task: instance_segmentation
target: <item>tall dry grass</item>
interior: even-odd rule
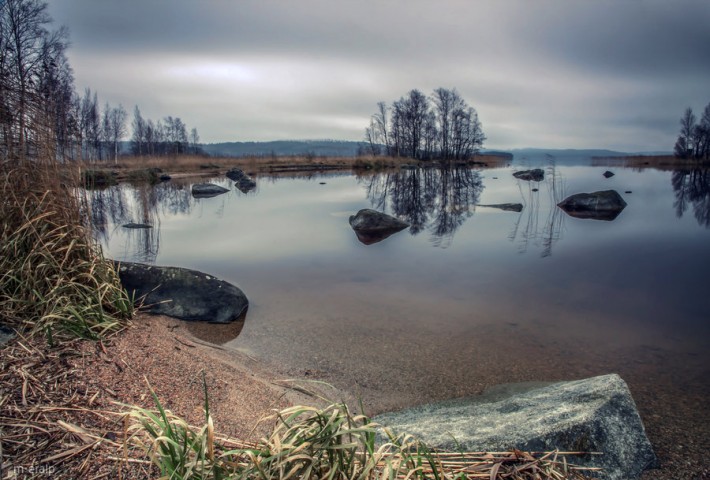
[[[296,406],[277,412],[265,420],[275,423],[271,435],[254,445],[217,436],[210,414],[205,385],[205,425],[201,428],[194,428],[164,408],[151,388],[157,411],[135,408],[132,413],[133,424],[125,429],[130,435],[124,448],[135,445],[145,452],[160,470],[162,478],[181,480],[252,480],[379,479],[402,480],[414,479],[489,480],[589,480],[596,469],[576,467],[567,463],[562,452],[550,452],[536,455],[516,450],[508,452],[443,452],[432,449],[410,435],[395,435],[363,415],[353,413],[345,404],[332,404],[323,408]],[[565,452],[572,455],[580,452]]]
[[[52,161],[38,162],[26,160],[22,162],[0,162],[0,271],[0,321],[22,330],[45,335],[50,344],[65,335],[96,338],[118,329],[132,316],[133,304],[121,286],[112,264],[104,259],[100,250],[92,239],[90,228],[82,214],[83,209],[82,200],[75,189],[79,175],[78,168],[61,167]]]

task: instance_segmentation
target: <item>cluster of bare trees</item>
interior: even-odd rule
[[[192,128],[188,136],[186,124],[178,117],[167,116],[161,121],[154,122],[149,119],[144,119],[137,105],[135,106],[132,124],[133,135],[131,141],[131,150],[133,154],[138,156],[147,155],[165,155],[190,153],[198,154],[202,152],[199,142],[200,138],[196,128]]]
[[[365,137],[370,155],[402,156],[417,159],[431,159],[456,160],[467,159],[481,149],[485,137],[476,110],[468,105],[455,89],[437,88],[430,97],[415,89],[389,106],[384,102],[378,102],[378,108],[365,132]]]
[[[680,133],[674,148],[674,152],[677,157],[683,158],[710,159],[710,102],[705,108],[699,123],[696,116],[693,112],[692,108],[688,107],[681,118],[680,122],[681,128]]]
[[[99,108],[98,95],[87,88],[83,97],[74,96],[69,116],[75,129],[70,132],[74,135],[71,143],[73,147],[71,158],[79,158],[91,161],[112,159],[116,162],[121,150],[120,145],[126,134],[126,125],[127,113],[122,105],[113,107],[106,103],[103,109]]]
[[[127,135],[128,114],[122,105],[99,107],[98,95],[87,88],[82,96],[75,92],[73,73],[66,56],[68,44],[67,28],[51,29],[52,20],[47,11],[47,2],[40,0],[0,0],[0,160],[11,162],[42,159],[52,161],[64,161],[78,159],[93,161],[111,159],[116,160],[121,152],[121,144]],[[133,151],[140,155],[179,154],[198,151],[199,135],[194,127],[188,137],[185,124],[178,118],[167,117],[161,122],[143,121],[137,106],[133,126]]]
[[[65,54],[67,46],[68,33],[66,29],[49,30],[51,19],[46,11],[46,4],[37,0],[2,0],[0,4],[0,159],[15,161],[49,155],[62,155],[70,143],[71,133],[75,128],[69,113],[73,105],[73,75]]]

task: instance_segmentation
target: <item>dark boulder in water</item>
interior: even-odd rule
[[[570,196],[557,205],[571,216],[578,218],[603,220],[610,221],[615,219],[627,205],[619,193],[614,190],[608,190],[589,193],[581,193]]]
[[[250,177],[240,169],[235,167],[226,172],[226,176],[235,182],[235,185],[241,192],[246,193],[252,190],[256,187],[256,182]]]
[[[363,243],[368,245],[379,242],[392,235],[410,226],[410,224],[402,221],[392,216],[370,209],[361,209],[356,215],[350,216],[349,221],[359,240]]]
[[[544,180],[544,171],[541,169],[534,169],[530,170],[519,171],[512,174],[514,177],[525,181],[531,181],[540,182]]]
[[[217,323],[229,323],[237,319],[247,311],[249,303],[246,295],[236,286],[201,272],[184,268],[159,266],[128,262],[115,262],[121,283],[126,290],[144,310],[150,313],[165,315],[183,320]]]
[[[197,184],[193,185],[191,190],[193,197],[200,198],[207,198],[212,197],[228,192],[229,190],[225,188],[218,185],[207,183]]]
[[[609,178],[615,175],[613,172],[607,170],[607,171],[604,172],[603,175],[605,178]]]

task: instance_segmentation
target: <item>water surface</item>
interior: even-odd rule
[[[601,167],[546,164],[544,182],[525,182],[511,176],[520,166],[477,171],[464,169],[400,171],[361,176],[338,174],[292,178],[257,177],[258,190],[243,195],[226,177],[209,180],[230,189],[228,194],[200,200],[190,196],[190,184],[166,183],[153,188],[124,185],[92,193],[94,217],[104,224],[101,240],[109,257],[193,268],[221,277],[243,288],[251,303],[241,335],[225,344],[271,364],[287,375],[325,380],[360,396],[375,411],[480,392],[487,385],[517,381],[569,379],[617,371],[637,392],[684,391],[706,397],[710,381],[708,340],[710,311],[706,279],[710,265],[710,182],[707,172],[673,172],[614,168],[616,175],[606,180]],[[616,188],[629,205],[614,221],[571,218],[554,205],[568,194]],[[348,217],[362,208],[376,208],[410,221],[412,227],[375,244],[362,245],[348,225]],[[480,206],[502,203],[522,203],[521,213]],[[130,221],[151,223],[151,230],[128,230],[119,226]]]

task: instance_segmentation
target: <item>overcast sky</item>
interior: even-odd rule
[[[343,0],[214,0],[50,0],[50,12],[57,24],[69,27],[71,39],[69,54],[79,92],[88,87],[98,92],[100,103],[121,104],[131,113],[137,104],[145,117],[156,120],[168,115],[180,117],[191,128],[196,126],[203,142],[291,139],[325,139],[360,140],[378,101],[392,102],[416,87],[428,95],[435,87],[456,87],[469,104],[477,109],[488,139],[485,148],[607,148],[625,151],[672,150],[683,109],[690,105],[699,113],[710,101],[710,0],[495,0],[484,1],[462,0]]]

